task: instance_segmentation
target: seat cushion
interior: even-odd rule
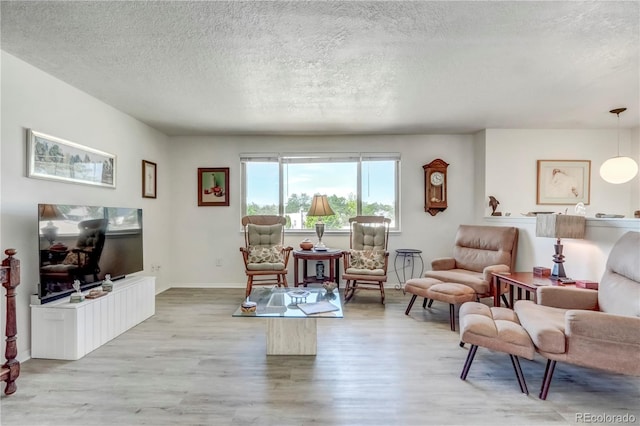
[[[414,294],[421,297],[426,297],[427,291],[433,284],[442,283],[439,280],[431,278],[414,278],[407,280],[404,286],[404,293]]]
[[[485,347],[489,349],[524,357],[530,359],[534,357],[535,349],[527,333],[520,324],[517,317],[512,310],[500,307],[492,308],[478,302],[469,302],[463,304],[460,309],[460,337],[462,342]]]
[[[436,300],[452,304],[462,304],[462,303],[475,300],[476,294],[472,288],[464,284],[450,283],[436,283],[428,288],[426,291],[426,297],[430,299]]]
[[[460,269],[452,269],[450,270],[434,270],[425,272],[424,276],[428,278],[433,278],[445,282],[457,283],[466,285],[472,288],[477,293],[482,295],[489,293],[489,283],[484,278],[483,273]]]
[[[343,274],[343,278],[347,279],[347,277],[352,275],[365,276],[385,276],[386,274],[383,269],[367,269],[351,268],[347,268]]]
[[[247,263],[247,270],[254,271],[279,271],[284,270],[284,263],[274,262],[276,263],[268,262],[262,263]]]
[[[565,317],[566,309],[538,305],[531,301],[520,300],[515,303],[514,309],[519,319],[520,323],[526,330],[529,334],[536,348],[542,352],[561,354],[566,353],[565,322]]]

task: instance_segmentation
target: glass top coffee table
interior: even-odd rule
[[[232,317],[257,318],[267,318],[266,334],[267,338],[267,355],[317,355],[317,319],[343,318],[343,313],[340,296],[337,290],[332,293],[320,288],[307,288],[303,289],[258,287],[253,289],[248,300],[257,303],[256,311],[251,313],[242,312],[240,305],[233,314]],[[316,313],[310,313],[316,310],[323,311]]]

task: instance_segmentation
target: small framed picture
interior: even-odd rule
[[[537,160],[537,204],[544,205],[558,204],[563,205],[570,205],[579,203],[590,204],[590,160]]]
[[[157,198],[157,167],[156,163],[146,160],[142,160],[142,198]]]
[[[229,206],[229,168],[198,168],[198,206]]]

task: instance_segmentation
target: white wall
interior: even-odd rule
[[[17,257],[21,262],[21,283],[17,290],[18,358],[27,358],[30,345],[30,317],[29,304],[30,294],[37,292],[38,274],[38,240],[37,203],[61,203],[134,207],[143,207],[144,225],[145,273],[150,271],[150,264],[169,265],[170,258],[168,229],[170,225],[167,213],[170,203],[170,163],[167,156],[167,137],[123,113],[2,51],[1,58],[1,195],[0,246],[3,250],[10,247],[18,249]],[[117,155],[117,189],[111,189],[26,178],[26,132],[29,128]],[[141,159],[158,162],[158,199],[144,199],[141,196]],[[169,283],[161,268],[157,281],[158,290],[168,287]],[[2,331],[6,319],[2,315]]]
[[[606,130],[535,130],[513,129],[487,129],[484,133],[485,156],[484,177],[478,169],[475,176],[485,182],[484,196],[485,202],[481,210],[476,210],[476,218],[479,223],[498,226],[517,226],[520,230],[517,270],[528,271],[534,266],[552,267],[553,239],[535,237],[535,219],[521,216],[530,211],[549,211],[574,213],[574,205],[536,205],[536,192],[537,160],[591,160],[591,203],[587,207],[587,226],[585,240],[563,240],[566,272],[572,277],[599,280],[603,272],[607,256],[616,240],[627,231],[640,231],[640,219],[633,219],[633,211],[640,209],[638,202],[640,176],[625,184],[619,185],[609,184],[599,177],[599,167],[606,159],[617,154],[617,129]],[[628,155],[639,161],[640,141],[638,130],[621,129],[621,155]],[[488,217],[492,211],[488,205],[488,195],[494,195],[500,202],[499,211],[512,213],[509,218]],[[624,214],[626,219],[594,219],[597,212]]]
[[[490,195],[494,195],[500,202],[500,210],[517,215],[531,211],[549,211],[564,212],[567,207],[572,214],[574,210],[574,205],[536,205],[537,160],[591,160],[591,201],[587,207],[587,217],[593,217],[597,213],[613,213],[633,217],[633,211],[640,208],[637,202],[637,195],[640,190],[640,176],[625,184],[615,185],[605,182],[599,175],[599,169],[603,162],[617,154],[617,132],[615,128],[600,130],[535,130],[513,129],[486,129],[486,149],[485,164],[486,168],[485,191],[485,200]],[[632,142],[630,129],[620,129],[621,154],[634,155],[635,160],[639,163],[638,150],[640,140],[636,137]],[[490,210],[487,204],[485,214],[489,216]]]
[[[72,203],[140,207],[144,209],[145,241],[145,273],[156,275],[158,292],[172,286],[243,287],[246,280],[239,251],[243,241],[240,224],[240,173],[239,154],[244,152],[365,151],[395,151],[401,153],[401,232],[391,235],[390,250],[401,248],[421,248],[426,265],[432,258],[449,255],[457,226],[463,223],[517,226],[521,231],[517,269],[528,270],[535,265],[551,266],[553,240],[534,237],[535,220],[517,215],[540,207],[535,205],[536,159],[588,159],[592,161],[591,216],[597,211],[620,212],[628,216],[639,208],[638,178],[631,183],[619,186],[605,184],[596,176],[599,165],[613,154],[616,130],[488,130],[472,135],[289,137],[168,137],[76,89],[3,52],[1,60],[1,97],[0,248],[15,247],[22,264],[22,284],[18,289],[17,306],[19,359],[27,359],[30,345],[29,295],[36,290],[38,263],[36,209],[37,203]],[[26,178],[26,133],[28,127],[40,131],[118,155],[118,188],[114,190]],[[627,230],[639,230],[640,219],[604,220],[588,220],[587,239],[565,241],[566,267],[569,274],[580,278],[599,279],[612,244]],[[197,207],[197,167],[230,167],[230,207]],[[440,157],[448,162],[449,208],[434,217],[424,212],[424,179],[422,165]],[[141,159],[158,163],[158,199],[141,198]],[[495,195],[501,202],[501,211],[512,211],[512,217],[489,218],[488,195]],[[348,247],[348,235],[328,233],[323,240],[331,247]],[[640,152],[640,130],[622,131],[633,140],[628,148],[637,160]],[[315,235],[312,231],[305,235],[294,234],[287,237],[286,243],[296,247],[301,239]],[[390,285],[396,281],[394,272],[390,270]],[[222,267],[215,266],[215,258],[222,258]],[[160,270],[151,272],[151,265],[160,265]]]
[[[471,135],[432,135],[427,136],[299,137],[191,137],[172,138],[171,157],[181,159],[174,164],[171,190],[173,195],[172,219],[180,226],[174,227],[172,250],[178,253],[172,271],[172,282],[177,286],[245,286],[246,280],[239,248],[244,244],[241,226],[240,188],[241,182],[239,155],[244,152],[365,151],[401,152],[401,232],[393,234],[390,239],[391,260],[396,248],[414,248],[422,250],[425,261],[449,253],[455,230],[460,223],[470,223],[472,217],[473,187],[469,184],[473,179],[473,139]],[[441,158],[451,164],[448,169],[449,197],[449,208],[434,217],[424,212],[424,174],[422,166],[436,158]],[[197,167],[230,167],[230,207],[197,207]],[[328,234],[322,239],[329,247],[348,248],[348,234]],[[301,240],[315,235],[313,230],[305,235],[297,234],[286,236],[286,243],[297,248]],[[215,258],[222,258],[222,267],[215,266]],[[292,268],[290,268],[289,281],[293,280]],[[396,281],[394,272],[390,272],[391,280]]]

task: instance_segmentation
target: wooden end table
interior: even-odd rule
[[[321,283],[325,281],[335,281],[339,285],[339,261],[342,256],[342,250],[336,249],[330,249],[319,251],[313,250],[293,250],[294,266],[294,283],[295,287],[302,285],[306,286],[310,283]],[[329,276],[323,275],[323,277],[319,279],[314,275],[308,275],[307,268],[307,262],[308,260],[322,261],[327,260],[329,264]],[[303,275],[302,280],[299,280],[299,268],[298,263],[301,259],[303,265],[302,269]]]
[[[494,306],[500,307],[500,292],[501,284],[506,284],[510,286],[509,297],[509,304],[513,310],[514,300],[514,286],[518,290],[518,299],[522,299],[522,292],[524,289],[526,301],[530,299],[530,294],[532,294],[534,302],[536,298],[536,291],[538,287],[547,286],[575,287],[575,284],[562,284],[558,281],[549,277],[536,276],[531,272],[515,272],[511,273],[492,273],[492,277],[494,290]]]

